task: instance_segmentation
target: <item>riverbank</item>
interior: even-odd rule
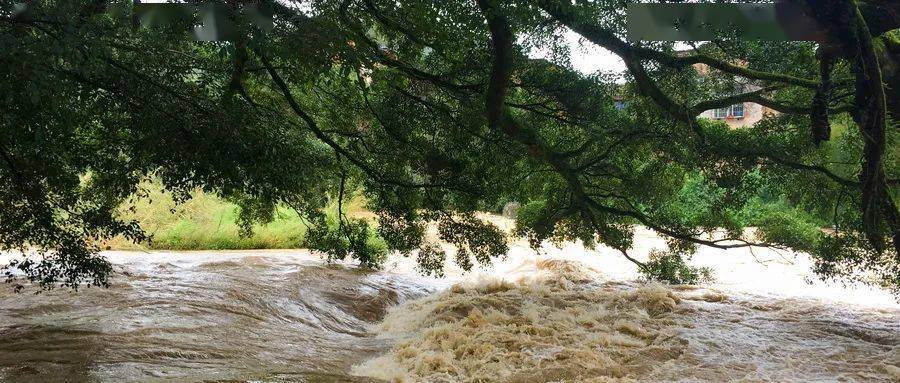
[[[231,250],[254,249],[297,248],[303,247],[306,231],[306,227],[296,213],[287,209],[279,209],[271,223],[254,227],[253,234],[248,237],[240,236],[237,221],[239,210],[238,206],[215,196],[201,191],[195,192],[192,198],[181,204],[174,203],[171,196],[155,185],[147,187],[149,195],[121,208],[122,217],[127,220],[136,220],[153,239],[149,242],[136,244],[120,236],[102,244],[103,248],[109,250]]]
[[[264,249],[293,249],[304,248],[308,227],[296,212],[286,207],[276,209],[273,219],[270,223],[254,225],[251,236],[241,236],[237,221],[240,210],[236,204],[197,189],[187,201],[176,204],[169,193],[165,192],[158,183],[144,183],[145,194],[119,208],[121,218],[127,221],[134,220],[152,237],[152,241],[136,244],[123,237],[117,237],[100,244],[104,250],[241,250]],[[782,197],[767,201],[755,196],[734,218],[744,227],[756,226],[766,216],[778,216],[789,226],[794,228],[800,240],[826,226],[826,222],[792,207]],[[689,178],[683,192],[685,201],[693,201],[678,208],[689,214],[701,214],[710,208],[695,200],[705,191],[701,178]],[[366,219],[376,226],[375,214],[366,208],[366,201],[362,195],[354,194],[343,202],[342,211],[350,217]],[[479,216],[509,232],[513,229],[515,222],[502,218],[495,212],[480,212]],[[325,214],[335,218],[338,206],[333,200],[324,210]]]
[[[240,211],[237,205],[211,194],[199,190],[194,192],[191,199],[178,204],[156,183],[145,184],[146,195],[122,206],[119,211],[123,220],[136,220],[153,240],[138,244],[122,237],[117,237],[100,244],[104,250],[169,250],[173,251],[192,250],[240,250],[263,249],[296,249],[305,247],[307,224],[293,210],[283,207],[276,209],[274,218],[270,223],[254,225],[251,236],[241,236],[237,221]],[[365,215],[362,198],[353,198],[345,202],[343,208],[346,215]]]

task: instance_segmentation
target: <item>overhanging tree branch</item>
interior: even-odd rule
[[[369,165],[355,156],[320,129],[315,121],[299,104],[294,97],[288,85],[282,78],[274,68],[268,58],[256,48],[255,52],[260,59],[273,81],[279,89],[293,112],[304,121],[311,132],[321,141],[330,147],[337,153],[346,158],[375,181],[380,183],[409,188],[452,187],[452,185],[444,184],[418,183],[384,177]]]
[[[491,127],[499,130],[525,146],[531,156],[548,164],[561,176],[570,189],[576,208],[588,217],[595,229],[599,227],[593,210],[609,213],[619,216],[630,217],[650,228],[671,237],[690,242],[723,249],[754,246],[770,246],[765,244],[754,244],[746,241],[735,244],[724,244],[720,241],[705,240],[681,233],[657,224],[639,211],[619,209],[601,204],[589,197],[577,174],[564,158],[547,147],[536,133],[520,125],[505,107],[504,99],[512,70],[512,37],[507,20],[489,0],[476,0],[488,24],[491,34],[494,58],[489,87],[485,96],[488,121]],[[643,268],[647,266],[626,255],[626,258]],[[618,249],[624,253],[626,249]]]
[[[540,0],[537,4],[555,20],[592,42],[611,51],[626,61],[626,66],[630,61],[645,60],[652,60],[669,67],[681,68],[695,64],[704,64],[724,72],[750,79],[773,81],[810,88],[818,87],[818,81],[776,73],[758,71],[729,63],[704,54],[696,54],[684,56],[677,56],[647,48],[632,45],[619,39],[616,35],[604,28],[586,21],[579,14],[578,8],[565,1],[555,0]]]

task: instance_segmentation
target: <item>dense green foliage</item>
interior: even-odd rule
[[[657,251],[652,251],[649,256],[644,273],[647,278],[653,280],[657,280],[677,284],[696,284],[711,281],[713,278],[711,269],[703,267],[696,267],[688,265],[685,258],[690,256],[672,252],[668,253]]]
[[[12,1],[0,1],[0,65],[0,101],[4,110],[0,146],[4,164],[0,169],[0,241],[4,249],[33,248],[47,256],[41,262],[13,265],[41,284],[104,283],[109,266],[95,254],[95,239],[122,235],[140,242],[145,233],[138,224],[115,214],[120,203],[138,195],[140,183],[153,177],[181,201],[198,189],[239,204],[238,220],[246,235],[256,223],[271,221],[285,205],[310,224],[306,243],[334,258],[352,258],[377,267],[390,249],[415,254],[423,271],[438,273],[446,254],[425,234],[428,223],[436,225],[439,239],[457,247],[455,261],[465,269],[506,253],[506,234],[472,214],[516,200],[523,204],[517,230],[533,242],[574,240],[616,248],[651,276],[678,282],[702,277],[683,262],[698,247],[775,246],[810,252],[822,277],[861,277],[900,288],[900,221],[894,201],[898,175],[897,130],[887,110],[896,103],[876,77],[894,81],[897,52],[889,27],[856,17],[885,2],[842,2],[830,12],[809,11],[831,26],[828,44],[768,42],[740,42],[726,37],[689,52],[676,54],[672,43],[635,44],[623,42],[624,3],[578,3],[547,0],[454,2],[357,0],[317,0],[274,4],[275,29],[263,37],[246,22],[234,42],[195,42],[187,35],[187,24],[158,28],[134,27],[128,17],[105,13],[107,1],[31,1],[29,11],[17,14]],[[629,70],[623,74],[583,74],[571,69],[564,36],[568,28],[623,58]],[[738,102],[760,102],[780,112],[751,127],[730,130],[724,123],[696,118],[700,112]],[[666,238],[670,246],[645,264],[629,256],[635,225],[646,225]],[[358,189],[378,216],[377,228],[346,214],[342,204]],[[828,132],[829,112],[847,133]],[[703,76],[691,66],[700,62],[715,69]],[[532,58],[534,47],[552,53],[548,59]],[[727,238],[709,239],[710,232],[724,228]],[[760,227],[756,238],[743,230],[748,224]],[[737,92],[737,84],[758,86],[759,90]],[[613,100],[626,97],[628,108],[617,109]]]

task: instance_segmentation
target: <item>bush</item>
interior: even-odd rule
[[[713,281],[712,270],[707,267],[697,267],[688,265],[683,258],[681,254],[671,251],[667,251],[654,250],[650,252],[649,259],[645,264],[645,268],[641,270],[642,274],[649,280],[669,283],[672,284],[690,284],[707,283]]]

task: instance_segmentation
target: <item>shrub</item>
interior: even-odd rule
[[[673,251],[668,251],[654,250],[650,252],[649,259],[641,271],[648,280],[670,283],[671,284],[690,284],[707,283],[713,280],[711,268],[705,267],[697,267],[688,265],[681,254]]]

